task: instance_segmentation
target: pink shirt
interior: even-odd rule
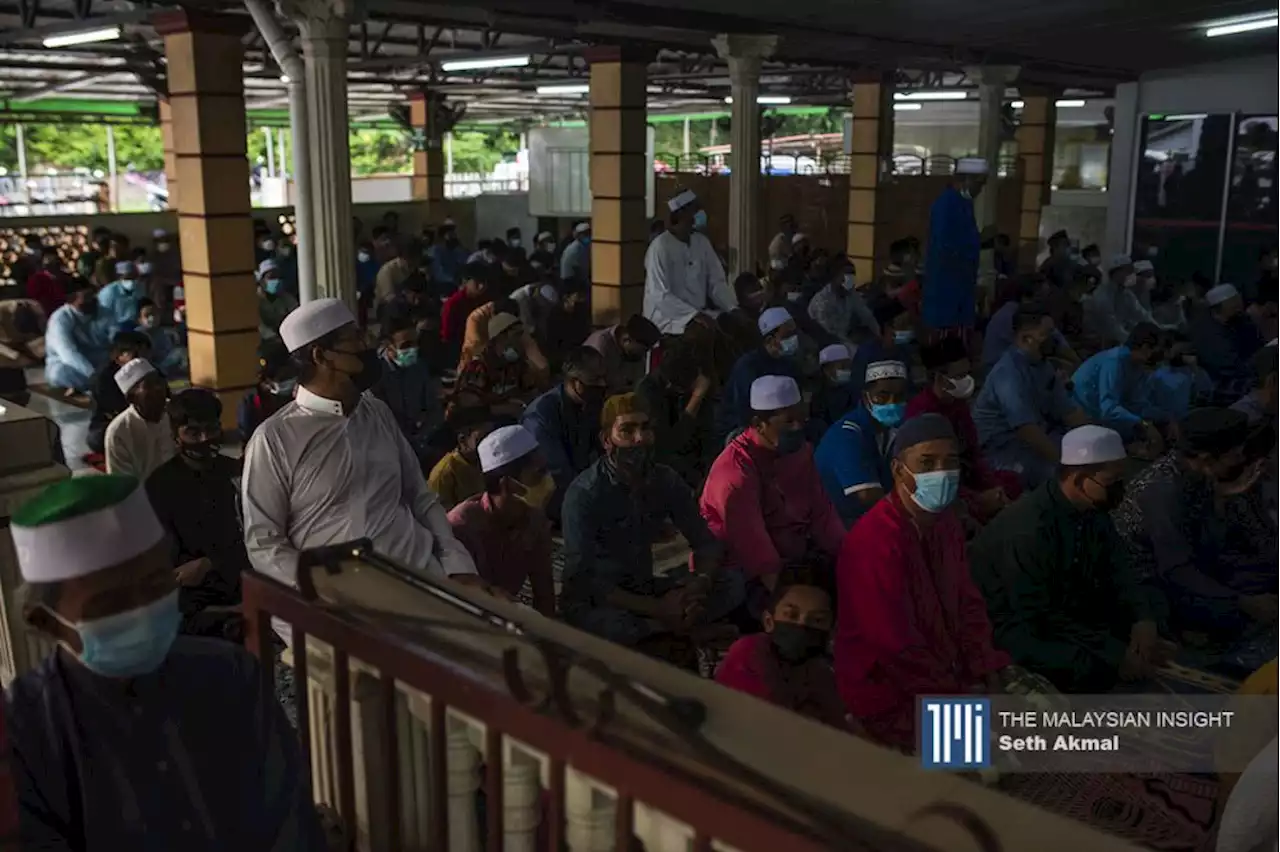
[[[797,564],[814,551],[835,557],[845,534],[844,525],[830,502],[813,461],[812,447],[806,443],[800,451],[783,456],[759,443],[757,430],[749,429],[729,443],[711,466],[700,500],[700,510],[712,533],[726,548],[725,566],[740,569],[750,578],[777,573],[785,567]]]
[[[448,518],[455,536],[472,555],[479,575],[487,582],[514,596],[519,594],[527,577],[531,584],[535,608],[549,617],[554,615],[555,594],[551,561],[552,541],[549,523],[541,512],[527,510],[514,520],[498,517],[488,493],[483,493],[464,500],[449,511]]]

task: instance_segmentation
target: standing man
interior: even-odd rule
[[[20,810],[19,829],[22,849],[116,852],[120,850],[292,850],[318,852],[326,848],[296,736],[274,698],[265,694],[258,660],[231,642],[179,635],[179,596],[169,544],[140,484],[133,477],[110,475],[70,478],[54,484],[12,514],[12,531],[25,592],[22,617],[54,649],[39,666],[13,682],[5,712]]]
[[[438,496],[426,487],[417,458],[386,405],[367,392],[382,374],[378,352],[365,342],[348,307],[339,299],[318,299],[298,308],[281,325],[281,338],[300,371],[295,398],[257,428],[246,447],[243,483],[244,535],[253,568],[289,585],[295,584],[299,551],[368,537],[379,553],[413,570],[481,586],[472,558],[454,536]]]
[[[705,222],[706,214],[692,190],[684,190],[668,201],[669,221],[667,230],[650,243],[645,256],[646,279],[643,306],[644,316],[652,321],[665,335],[681,335],[691,319],[711,304],[721,311],[732,311],[737,305],[736,296],[728,285],[724,269],[709,240],[694,229],[699,221]]]
[[[576,224],[573,229],[573,239],[563,250],[560,260],[560,278],[564,281],[577,281],[589,285],[591,280],[591,226],[589,222],[584,221]]]
[[[923,318],[926,325],[935,332],[967,332],[973,328],[976,312],[976,293],[981,241],[974,213],[974,200],[985,187],[989,164],[982,158],[962,158],[956,164],[955,179],[932,205],[930,212],[930,235],[927,252],[923,297]]]

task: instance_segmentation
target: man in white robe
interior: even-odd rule
[[[705,223],[705,214],[692,190],[685,190],[668,201],[669,219],[667,230],[654,238],[647,249],[645,260],[646,278],[642,313],[666,335],[680,335],[692,318],[712,304],[720,311],[730,311],[738,306],[733,288],[728,285],[724,269],[708,238],[696,229],[699,222]]]
[[[444,506],[426,484],[418,460],[387,406],[367,391],[381,373],[377,351],[368,346],[345,303],[336,299],[320,299],[307,303],[289,315],[281,325],[280,335],[301,372],[295,398],[263,423],[252,436],[246,449],[243,482],[244,533],[247,552],[255,569],[284,583],[295,584],[299,551],[368,537],[380,554],[412,570],[482,586],[471,556],[453,535]]]

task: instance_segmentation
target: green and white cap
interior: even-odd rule
[[[50,583],[84,576],[124,562],[149,550],[162,539],[163,530],[139,481],[131,476],[107,474],[70,478],[51,485],[16,510],[11,519],[11,531],[22,576],[27,582]]]

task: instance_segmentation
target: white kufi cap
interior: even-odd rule
[[[808,240],[808,236],[806,234],[798,232],[792,236],[791,243],[793,246]]]
[[[334,298],[324,298],[310,301],[302,305],[287,315],[280,326],[280,337],[287,350],[292,353],[328,334],[344,326],[355,323],[355,318],[344,301]]]
[[[1108,271],[1112,271],[1119,268],[1133,265],[1133,262],[1129,255],[1122,254],[1113,257],[1107,267]]]
[[[1134,262],[1134,268],[1135,272],[1141,274],[1154,272],[1154,266],[1152,262],[1144,259]]]
[[[865,382],[869,383],[885,379],[892,379],[896,378],[905,380],[908,376],[907,369],[903,362],[889,360],[875,362],[868,364],[865,374]]]
[[[956,161],[955,174],[960,175],[986,175],[989,171],[989,164],[985,159],[976,157],[965,157]]]
[[[278,270],[278,264],[273,258],[265,258],[259,265],[256,272],[257,278],[260,280],[264,278],[267,273]]]
[[[120,275],[126,275],[133,271],[134,265],[131,261],[125,260],[123,261],[118,261],[114,267],[115,274]]]
[[[758,329],[761,335],[768,335],[794,318],[785,307],[772,307],[763,311],[758,318]]]
[[[697,201],[697,196],[692,190],[686,189],[671,198],[668,202],[669,211],[674,212]]]
[[[1121,436],[1114,430],[1096,425],[1084,425],[1071,430],[1064,435],[1061,444],[1061,464],[1068,466],[1080,466],[1107,463],[1125,459],[1127,455]]]
[[[583,221],[574,226],[573,231],[574,236],[579,235],[591,231],[591,223]]]
[[[481,468],[484,473],[489,473],[529,454],[538,449],[538,442],[531,432],[521,425],[510,425],[496,429],[481,441],[478,447],[478,452]]]
[[[1232,298],[1240,295],[1237,289],[1232,284],[1220,284],[1210,289],[1206,294],[1206,302],[1210,307],[1219,305],[1227,301]]]
[[[819,354],[819,362],[821,366],[830,363],[843,360],[848,360],[852,358],[852,354],[847,346],[843,343],[829,344],[821,350]]]
[[[799,404],[803,399],[798,385],[794,379],[786,376],[766,375],[754,380],[750,389],[750,406],[752,411],[766,412],[779,410]]]
[[[148,375],[156,372],[155,368],[148,360],[140,358],[134,358],[120,367],[114,376],[115,382],[122,393],[127,395],[131,389]]]

